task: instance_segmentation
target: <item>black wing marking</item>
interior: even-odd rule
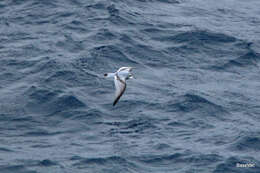
[[[119,100],[121,96],[122,96],[125,91],[126,87],[126,85],[125,81],[122,80],[116,75],[114,79],[114,81],[116,89],[116,97],[113,103],[113,106],[117,105],[116,104]]]

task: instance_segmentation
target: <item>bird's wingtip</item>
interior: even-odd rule
[[[113,103],[113,106],[115,106],[117,102],[115,100]]]

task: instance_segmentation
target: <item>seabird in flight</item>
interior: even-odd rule
[[[115,106],[118,101],[123,94],[126,88],[126,80],[133,78],[131,71],[133,68],[134,67],[120,67],[116,72],[112,73],[107,73],[103,75],[107,78],[111,78],[114,77],[114,82],[116,91],[115,92],[115,99],[113,103],[113,106]]]

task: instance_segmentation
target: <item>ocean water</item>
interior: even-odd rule
[[[0,5],[0,173],[176,173],[260,173],[260,168],[260,0],[254,0],[140,0],[22,0],[1,0]],[[115,107],[112,106],[114,95],[113,80],[104,79],[103,73],[112,72],[123,66],[131,66],[135,68],[133,72],[137,79],[127,80],[127,90]],[[238,167],[237,164],[252,164],[252,167]]]

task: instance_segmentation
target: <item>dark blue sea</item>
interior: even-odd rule
[[[254,0],[90,0],[0,0],[0,173],[260,173],[260,0]],[[114,93],[114,81],[104,78],[103,73],[112,72],[123,66],[134,67],[133,73],[136,79],[127,80],[127,88],[117,105],[113,107]]]

